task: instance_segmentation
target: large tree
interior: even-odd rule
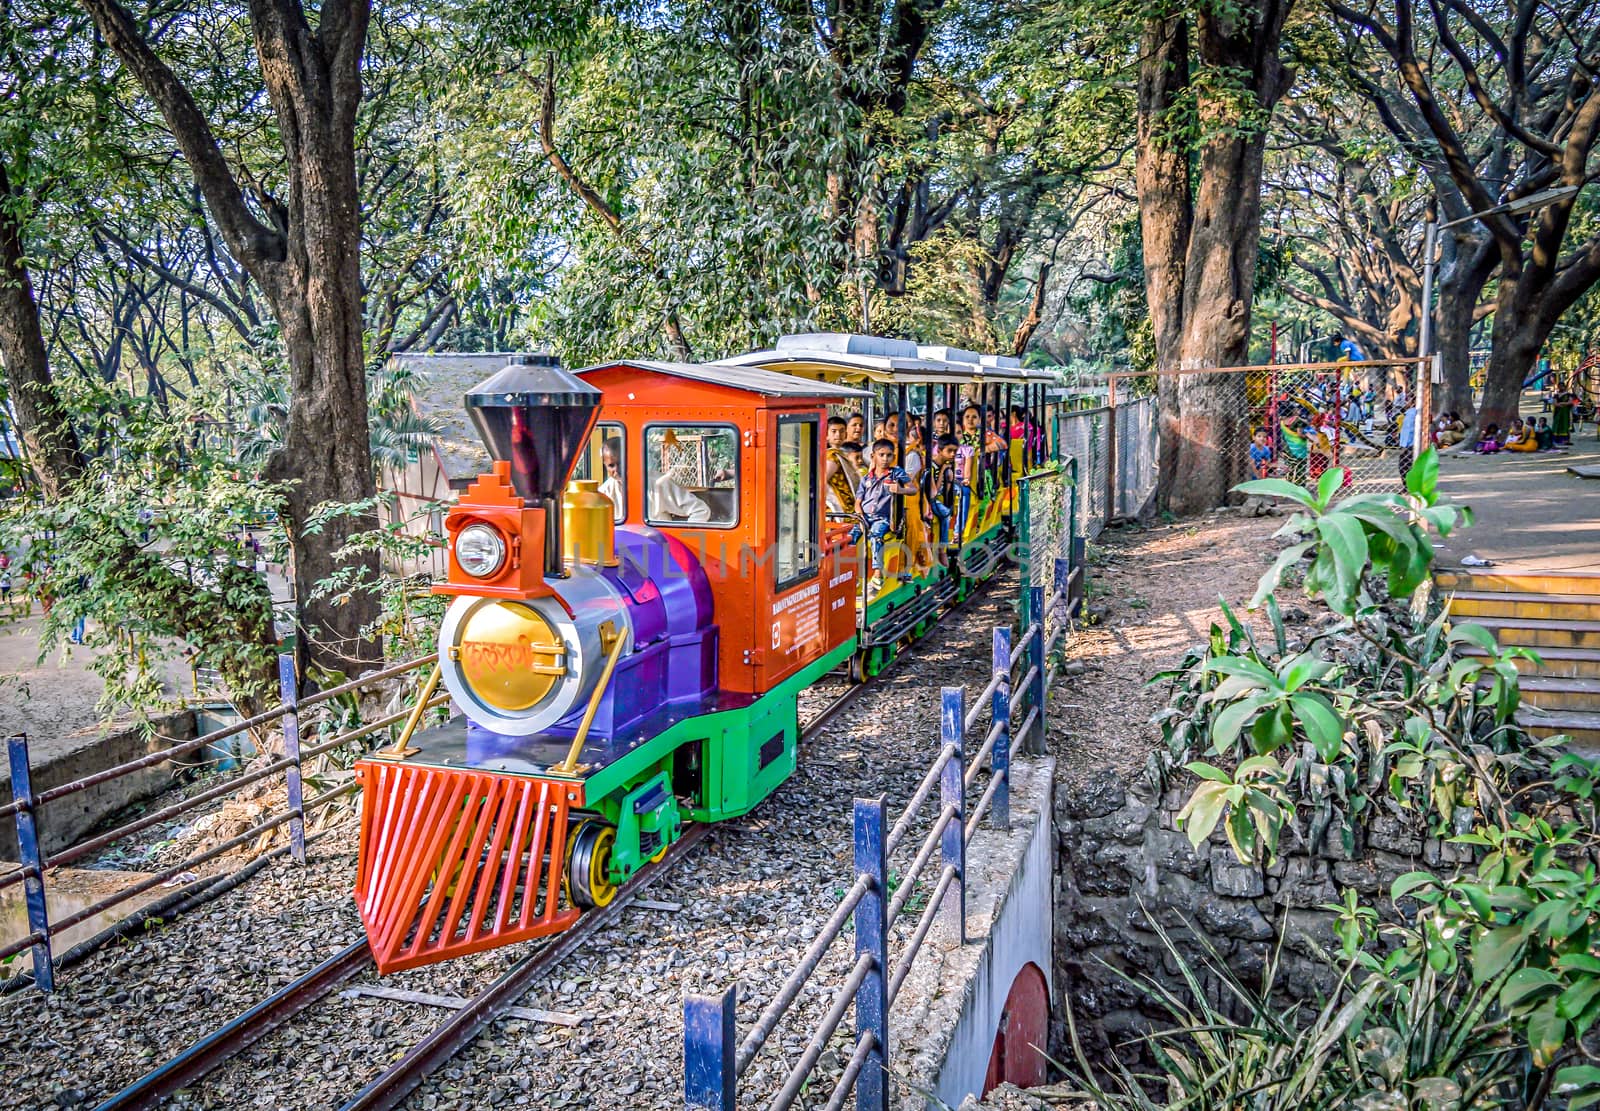
[[[1600,279],[1600,231],[1585,226],[1578,189],[1596,172],[1595,148],[1600,136],[1600,102],[1594,76],[1600,67],[1600,1],[1580,0],[1554,5],[1544,0],[1518,0],[1492,8],[1467,0],[1432,0],[1420,21],[1413,0],[1396,0],[1359,7],[1332,0],[1329,7],[1344,21],[1369,33],[1393,62],[1412,106],[1451,181],[1493,243],[1498,279],[1491,348],[1478,424],[1506,424],[1517,415],[1522,385],[1560,317]],[[1461,130],[1456,101],[1470,101],[1482,114],[1483,130],[1509,153],[1487,169],[1474,156],[1475,138]],[[1524,217],[1501,210],[1504,203],[1563,186],[1569,191],[1554,203]]]
[[[1197,2],[1159,4],[1145,21],[1138,59],[1138,153],[1136,176],[1144,249],[1144,266],[1160,383],[1161,409],[1160,489],[1167,507],[1182,513],[1218,505],[1241,471],[1240,453],[1233,435],[1238,419],[1238,383],[1225,375],[1186,373],[1247,362],[1261,217],[1261,185],[1267,121],[1293,79],[1280,54],[1280,39],[1293,0],[1245,0],[1239,3]]]
[[[142,664],[145,639],[183,641],[200,663],[219,667],[239,704],[247,710],[273,688],[275,640],[269,592],[253,568],[242,565],[198,509],[226,502],[231,477],[210,458],[184,457],[181,437],[190,431],[168,423],[157,437],[147,404],[102,393],[77,410],[54,375],[31,267],[58,247],[63,214],[75,210],[105,177],[108,89],[81,71],[93,56],[84,27],[44,0],[36,4],[6,3],[0,27],[0,362],[39,495],[7,503],[0,524],[5,546],[19,551],[21,567],[61,600],[46,626],[46,643],[79,615],[98,619],[95,635],[110,643],[126,632],[141,646],[137,661],[106,652],[95,661],[113,694],[149,683]],[[170,479],[164,490],[177,516],[177,527],[159,546],[138,535],[138,511],[152,502],[149,480],[159,472]],[[96,439],[117,442],[117,452],[90,452]]]
[[[375,555],[340,553],[346,541],[375,525],[370,511],[356,511],[312,525],[320,506],[369,504],[375,492],[368,442],[360,256],[361,224],[356,169],[356,123],[362,95],[361,66],[370,13],[370,0],[330,0],[315,10],[315,26],[302,4],[285,0],[248,0],[248,15],[262,81],[283,155],[282,196],[258,179],[239,180],[188,84],[158,53],[159,35],[115,0],[82,0],[100,34],[159,110],[204,200],[206,212],[230,255],[263,293],[276,322],[289,372],[291,402],[282,450],[270,461],[268,478],[285,486],[288,531],[310,662],[343,672],[377,659],[378,646],[367,630],[376,613],[376,597],[359,591],[317,594],[318,583],[377,574]],[[184,23],[183,13],[160,25]]]

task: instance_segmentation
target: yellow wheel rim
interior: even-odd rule
[[[611,826],[603,826],[595,838],[589,861],[588,888],[589,895],[596,909],[608,905],[616,896],[617,886],[608,881],[607,874],[616,833]]]

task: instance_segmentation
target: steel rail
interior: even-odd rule
[[[1001,783],[1009,779],[1009,772],[992,777],[970,816],[963,830],[964,842],[969,845],[981,821],[986,814]]]
[[[325,996],[353,975],[371,965],[373,959],[365,937],[346,947],[276,993],[258,1003],[98,1105],[95,1111],[122,1111],[155,1107],[167,1096],[188,1085],[258,1041]]]
[[[939,912],[944,898],[956,875],[956,865],[952,863],[943,868],[929,897],[929,902],[919,919],[914,931],[894,969],[887,991],[888,1005],[891,1009],[906,977],[909,973]]]
[[[710,825],[691,825],[661,860],[643,867],[606,907],[586,911],[573,927],[521,961],[414,1046],[404,1056],[343,1104],[340,1111],[371,1111],[396,1107],[437,1067],[451,1058],[518,1001],[542,975],[550,971],[592,936],[618,919],[625,908],[662,874],[670,869],[711,831]]]
[[[791,1070],[782,1089],[769,1105],[769,1111],[786,1111],[799,1096],[819,1058],[842,1021],[845,1013],[854,1002],[858,989],[876,963],[876,957],[869,951],[862,951],[856,959],[851,974],[836,993],[833,1004],[808,1043],[799,1060]]]
[[[968,789],[972,787],[990,759],[999,737],[1008,724],[1004,719],[993,723],[980,748],[968,763],[963,774],[963,787]]]

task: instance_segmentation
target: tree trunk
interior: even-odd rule
[[[250,273],[273,307],[289,366],[291,403],[284,444],[268,466],[268,478],[286,483],[287,522],[306,661],[329,671],[351,673],[381,659],[380,645],[364,631],[378,616],[376,553],[339,554],[348,540],[375,527],[375,484],[368,443],[359,246],[360,219],[355,164],[355,124],[362,93],[360,73],[371,0],[324,0],[313,31],[301,5],[280,0],[249,0],[250,19],[264,87],[276,115],[289,191],[286,203],[257,189],[255,207],[247,203],[205,117],[178,76],[161,60],[127,10],[114,0],[82,0],[103,38],[158,106],[233,257]],[[329,504],[349,507],[318,526],[313,515]],[[313,596],[330,577],[339,585]]]
[[[1484,286],[1500,260],[1491,237],[1481,234],[1477,236],[1456,236],[1448,244],[1439,270],[1434,345],[1440,357],[1443,381],[1436,389],[1433,413],[1456,412],[1469,424],[1476,416],[1470,380],[1470,344],[1476,309]]]
[[[1207,129],[1200,142],[1193,222],[1183,276],[1182,334],[1177,363],[1184,372],[1246,364],[1261,214],[1260,187],[1266,135],[1264,125],[1222,127],[1238,114],[1237,92],[1207,85],[1196,89],[1196,113]],[[1176,513],[1196,512],[1223,503],[1230,488],[1245,474],[1249,408],[1242,377],[1236,374],[1184,374],[1179,381],[1175,473],[1182,481],[1174,483],[1166,503]],[[1260,107],[1269,113],[1290,83],[1279,56],[1279,39],[1288,4],[1268,0],[1239,8],[1235,19],[1203,10],[1197,19],[1197,47],[1208,68],[1247,75]]]
[[[1164,504],[1176,485],[1179,434],[1177,379],[1169,374],[1178,368],[1183,319],[1184,264],[1192,226],[1188,155],[1179,141],[1164,133],[1169,124],[1164,116],[1188,85],[1188,35],[1186,22],[1180,17],[1147,21],[1141,40],[1141,59],[1138,80],[1138,111],[1136,173],[1147,301],[1154,339],[1159,421],[1158,487]]]
[[[32,470],[47,501],[59,495],[61,486],[79,472],[82,462],[81,447],[67,412],[53,386],[34,291],[25,262],[26,252],[19,214],[21,200],[13,196],[5,166],[0,163],[0,355],[5,365],[8,394],[18,422],[18,430]]]

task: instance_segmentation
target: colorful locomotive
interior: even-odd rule
[[[465,404],[495,462],[448,513],[449,573],[436,592],[453,596],[440,628],[438,662],[398,747],[358,762],[362,802],[357,901],[379,969],[388,972],[559,932],[587,908],[609,904],[619,886],[679,838],[686,822],[711,822],[745,814],[786,780],[797,766],[798,693],[832,670],[881,666],[885,650],[919,635],[975,575],[904,575],[869,597],[848,520],[829,519],[823,499],[823,441],[829,404],[872,405],[875,393],[820,374],[781,373],[753,365],[618,361],[570,374],[547,357],[520,356],[468,393]],[[410,731],[441,681],[458,715],[442,726]],[[976,542],[994,544],[1005,520],[986,502]],[[972,382],[980,369],[930,363],[922,370]]]

